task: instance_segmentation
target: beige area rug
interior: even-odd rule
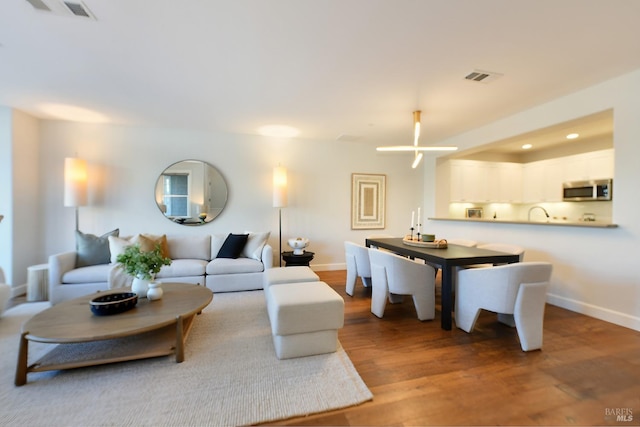
[[[356,405],[372,399],[372,395],[360,377],[342,347],[336,353],[279,361],[273,348],[263,291],[216,294],[213,301],[196,320],[186,347],[184,363],[177,364],[172,356],[86,368],[28,374],[28,383],[21,387],[13,386],[20,326],[28,318],[45,307],[47,303],[24,304],[10,309],[0,320],[0,426],[90,426],[99,425],[168,426],[242,425],[273,421]],[[35,343],[29,361],[45,352],[44,345]]]

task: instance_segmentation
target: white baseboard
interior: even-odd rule
[[[640,332],[640,317],[633,316],[590,304],[560,296],[552,294],[547,294],[547,303],[576,312],[608,322],[635,330]]]

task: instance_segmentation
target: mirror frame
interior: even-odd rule
[[[177,224],[192,226],[204,225],[212,221],[221,214],[228,200],[228,187],[226,181],[220,171],[208,162],[192,159],[186,159],[173,163],[162,171],[156,181],[154,192],[154,199],[159,210],[164,217]],[[165,202],[165,179],[170,176],[187,176],[187,189],[186,194],[182,193],[173,196],[186,199],[186,203],[177,203],[176,208],[181,207],[187,211],[179,215],[174,215],[170,207]]]

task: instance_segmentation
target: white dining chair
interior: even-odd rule
[[[422,321],[434,319],[435,315],[435,286],[434,269],[429,265],[417,262],[390,252],[372,248],[368,250],[371,265],[372,283],[372,291],[371,312],[379,318],[383,317],[387,301],[394,303],[401,303],[405,294],[412,296],[418,319]]]
[[[371,273],[368,248],[364,246],[351,242],[345,240],[344,244],[345,248],[345,256],[347,271],[345,288],[348,295],[353,296],[357,279],[359,276],[365,288],[371,286]]]
[[[516,328],[522,350],[529,351],[541,348],[543,339],[543,325],[546,296],[552,270],[552,264],[545,262],[523,262],[486,268],[478,268],[466,269],[459,272],[455,304],[455,321],[457,327],[469,333],[473,331],[475,324],[482,309],[498,313],[498,321]]]

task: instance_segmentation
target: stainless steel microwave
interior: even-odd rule
[[[563,201],[610,201],[612,198],[612,179],[598,179],[600,180],[578,181],[567,182],[563,183]]]

